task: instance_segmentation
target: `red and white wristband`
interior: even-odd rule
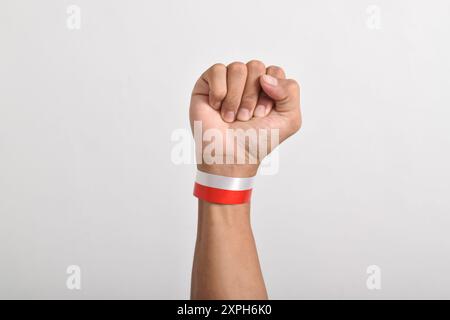
[[[207,202],[223,204],[241,204],[249,202],[251,198],[254,177],[244,178],[229,177],[210,174],[198,170],[194,187],[194,196]]]

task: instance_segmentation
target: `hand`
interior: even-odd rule
[[[250,146],[254,143],[258,145],[261,140],[260,129],[279,130],[279,137],[280,143],[299,130],[301,126],[300,97],[300,90],[296,80],[286,79],[284,71],[280,67],[273,66],[266,68],[261,61],[252,60],[246,64],[239,62],[235,62],[227,66],[220,64],[215,64],[202,74],[196,83],[192,94],[190,108],[190,116],[191,126],[194,131],[194,121],[201,121],[203,134],[212,128],[216,140],[220,134],[222,138],[222,146],[215,149],[214,158],[223,160],[215,163],[209,163],[203,159],[197,159],[199,170],[210,173],[228,176],[244,177],[255,175],[262,160],[261,153]],[[254,137],[249,135],[249,141],[234,143],[234,147],[229,150],[224,147],[231,140],[227,134],[228,128],[235,131],[239,129],[246,131],[250,129],[257,133],[257,142]],[[196,141],[197,146],[202,152],[202,157],[211,142],[203,141]],[[239,164],[236,157],[241,151],[245,156],[245,164]],[[276,146],[269,144],[266,155]],[[232,163],[226,163],[228,159]]]

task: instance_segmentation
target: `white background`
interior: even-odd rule
[[[450,211],[449,188],[450,139],[449,40],[449,1],[360,1],[272,1],[262,0],[132,1],[104,0],[44,1],[2,0],[0,6],[0,298],[188,298],[196,224],[196,200],[191,196],[195,169],[192,165],[173,165],[171,134],[177,128],[188,128],[188,100],[195,80],[211,63],[256,60],[284,67],[289,77],[297,79],[302,85],[303,129],[280,147],[280,169],[277,175],[259,177],[254,194],[252,217],[260,258],[271,299],[329,298],[450,298]],[[82,270],[82,291],[71,291],[66,288],[66,267],[78,264]],[[375,264],[381,268],[382,290],[371,291],[366,288],[366,267]],[[68,30],[66,9],[71,3],[81,7],[81,30]],[[373,16],[366,9],[373,4],[380,8],[381,29],[370,28]]]

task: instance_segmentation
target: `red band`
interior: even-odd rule
[[[237,191],[220,189],[206,186],[200,184],[195,182],[194,189],[194,195],[198,198],[212,203],[227,204],[240,204],[249,202],[251,198],[252,189],[246,190],[241,190]]]

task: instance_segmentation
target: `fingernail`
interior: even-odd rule
[[[243,121],[248,121],[250,118],[250,113],[248,109],[247,109],[241,108],[243,109],[240,109],[237,116],[238,120]]]
[[[263,80],[268,84],[273,86],[277,86],[278,82],[279,81],[275,78],[269,75],[263,75]]]
[[[255,108],[254,115],[256,117],[264,117],[265,115],[266,109],[265,111],[265,106],[261,105],[259,105]]]
[[[224,120],[227,122],[233,122],[235,118],[235,113],[231,111],[227,111],[224,116]]]

